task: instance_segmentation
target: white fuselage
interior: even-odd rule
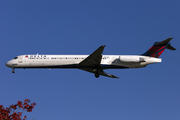
[[[22,55],[18,56],[11,60],[6,63],[6,66],[12,68],[12,73],[15,73],[14,69],[17,68],[68,68],[77,68],[94,74],[97,79],[100,75],[107,77],[114,78],[120,78],[116,76],[105,72],[104,69],[113,69],[134,68],[140,68],[145,67],[149,64],[158,63],[162,61],[159,57],[163,52],[166,48],[172,50],[177,50],[171,46],[169,42],[172,38],[167,39],[160,42],[155,42],[155,44],[143,54],[141,55],[102,55],[103,51],[104,51],[105,45],[102,45],[92,53],[89,55],[37,55]]]
[[[77,68],[82,67],[77,65],[79,64],[79,63],[88,57],[88,55],[21,55],[11,60],[6,63],[6,66],[13,68]],[[116,69],[127,68],[139,68],[144,67],[149,64],[162,62],[161,61],[161,59],[147,56],[131,55],[102,55],[102,59],[100,64],[102,69],[118,68]],[[89,66],[82,66],[84,67],[91,67]]]

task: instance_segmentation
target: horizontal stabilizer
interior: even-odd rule
[[[158,46],[161,45],[165,45],[169,43],[173,38],[172,36],[171,38],[167,38],[167,39],[160,42],[158,42],[154,45]]]
[[[166,48],[170,50],[177,50],[169,44]]]

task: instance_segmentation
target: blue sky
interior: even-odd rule
[[[180,120],[180,99],[179,60],[180,18],[179,14],[180,8],[180,0],[154,0],[148,1],[136,0],[138,1],[130,0],[125,1],[113,0],[93,0],[89,1],[77,0],[69,0],[63,1],[55,0],[51,1],[47,0],[2,0],[0,3],[0,13],[1,17],[0,22],[0,49],[1,53],[0,66],[1,79],[0,95],[0,104],[6,106],[15,103],[19,100],[29,99],[37,104],[32,113],[26,113],[28,120],[59,120],[100,120],[98,119],[109,120],[111,119],[116,120],[161,120]],[[15,69],[16,73],[12,74],[10,69],[5,66],[6,62],[18,55],[29,54],[83,54],[90,54],[101,45],[106,45],[105,49],[103,54],[124,55],[126,54],[131,55],[142,54],[153,45],[154,42],[163,40],[170,37],[175,37],[170,43],[178,50],[174,51],[167,50],[160,56],[164,61],[161,63],[150,65],[145,68],[137,69],[131,69],[105,70],[108,72],[120,77],[120,79],[114,79],[103,77],[96,79],[93,74],[84,71],[73,69],[55,69],[51,70],[45,69]]]

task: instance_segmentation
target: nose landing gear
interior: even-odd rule
[[[12,73],[15,73],[14,69],[16,68],[12,68]]]

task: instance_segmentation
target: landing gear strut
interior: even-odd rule
[[[12,69],[12,73],[15,73],[14,68]]]

